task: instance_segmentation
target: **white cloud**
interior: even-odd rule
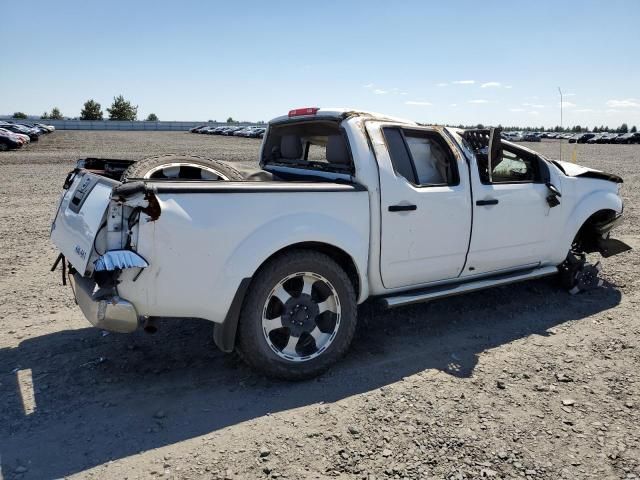
[[[577,106],[577,105],[571,102],[565,101],[562,102],[562,107],[567,108],[572,108]]]
[[[503,88],[510,89],[512,88],[512,85],[505,85],[505,87]]]
[[[539,115],[539,112],[537,111],[529,111],[528,113],[532,115]]]
[[[511,108],[510,111],[513,112],[521,112],[525,111],[525,109],[521,108]]]
[[[409,93],[405,92],[400,92],[400,95],[406,95]]]
[[[451,83],[455,84],[464,85],[471,84],[475,84],[475,80],[461,80],[457,81],[454,81]]]
[[[406,101],[405,103],[406,105],[423,106],[431,106],[432,104],[432,103],[425,101]]]
[[[386,90],[380,89],[375,89],[374,88],[373,93],[379,95],[387,94],[388,92]]]
[[[610,100],[606,102],[607,107],[615,108],[640,108],[640,100],[632,98],[621,100]]]
[[[448,83],[444,82],[442,82],[435,85],[438,87],[444,87],[448,86]]]
[[[450,107],[457,107],[457,104],[456,103],[452,103],[451,102]]]
[[[484,99],[474,99],[476,100],[471,100],[467,103],[476,104],[484,104],[489,103],[489,101]]]
[[[502,84],[499,82],[491,81],[493,82],[487,82],[482,84],[481,87],[482,88],[492,88],[501,87]]]
[[[576,112],[583,113],[594,112],[594,110],[589,108],[583,108],[585,109],[580,109],[576,110]]]
[[[374,84],[373,83],[370,83],[363,85],[363,88],[373,88]]]
[[[541,104],[523,103],[522,106],[529,107],[537,109],[545,108],[545,106]]]
[[[563,96],[564,97],[576,96],[576,94],[574,93],[564,93]]]

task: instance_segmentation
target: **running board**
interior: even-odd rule
[[[382,304],[387,308],[391,308],[443,298],[472,292],[492,287],[505,285],[522,281],[534,279],[557,274],[559,270],[554,266],[549,266],[530,270],[513,272],[496,276],[469,281],[462,283],[443,285],[415,291],[405,292],[396,295],[385,297],[381,299]]]

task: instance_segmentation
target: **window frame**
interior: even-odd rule
[[[488,177],[485,181],[480,173],[480,165],[476,156],[476,167],[481,183],[485,185],[497,185],[520,184],[538,184],[545,183],[548,179],[549,173],[546,165],[539,155],[520,148],[515,145],[511,145],[502,143],[500,151],[506,150],[510,153],[524,160],[530,160],[532,166],[534,171],[533,180],[520,180],[498,181],[493,180],[491,172],[487,172]],[[489,167],[488,163],[489,159],[487,157],[487,171]]]
[[[261,147],[260,160],[260,164],[265,170],[269,166],[291,168],[314,172],[326,172],[336,174],[345,174],[351,176],[355,175],[356,169],[353,152],[347,131],[343,124],[343,120],[338,118],[321,118],[307,119],[301,120],[296,118],[270,124],[269,127],[265,132],[265,138]],[[274,135],[281,137],[282,133],[273,131],[282,128],[302,126],[317,123],[337,126],[337,132],[342,136],[347,148],[350,163],[348,166],[328,162],[308,160],[308,151],[310,147],[310,142],[304,142],[303,147],[303,156],[300,160],[308,162],[308,165],[299,165],[289,164],[270,158],[270,153],[264,149],[264,145],[268,145]]]
[[[392,125],[381,127],[382,133],[389,156],[395,175],[403,179],[412,185],[419,188],[446,187],[454,187],[460,185],[460,174],[458,166],[457,158],[452,148],[441,134],[434,130],[426,130],[404,126]],[[414,157],[406,137],[406,132],[413,133],[415,137],[419,137],[426,138],[438,144],[445,152],[450,163],[452,177],[451,182],[435,183],[419,183],[418,178],[418,174]],[[406,178],[403,174],[399,172],[393,157],[387,132],[390,130],[398,130],[412,171],[412,179]]]

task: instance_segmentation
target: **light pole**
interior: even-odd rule
[[[560,122],[561,132],[563,129],[563,97],[562,92],[560,87],[558,87],[558,89],[560,97]],[[560,161],[562,161],[562,137],[559,142],[560,146]]]

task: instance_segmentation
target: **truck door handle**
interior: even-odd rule
[[[391,212],[412,211],[417,210],[417,206],[415,205],[410,204],[408,205],[392,205],[388,207],[388,211]]]
[[[489,199],[485,200],[478,200],[476,201],[476,205],[480,206],[495,205],[499,203],[498,199]]]

